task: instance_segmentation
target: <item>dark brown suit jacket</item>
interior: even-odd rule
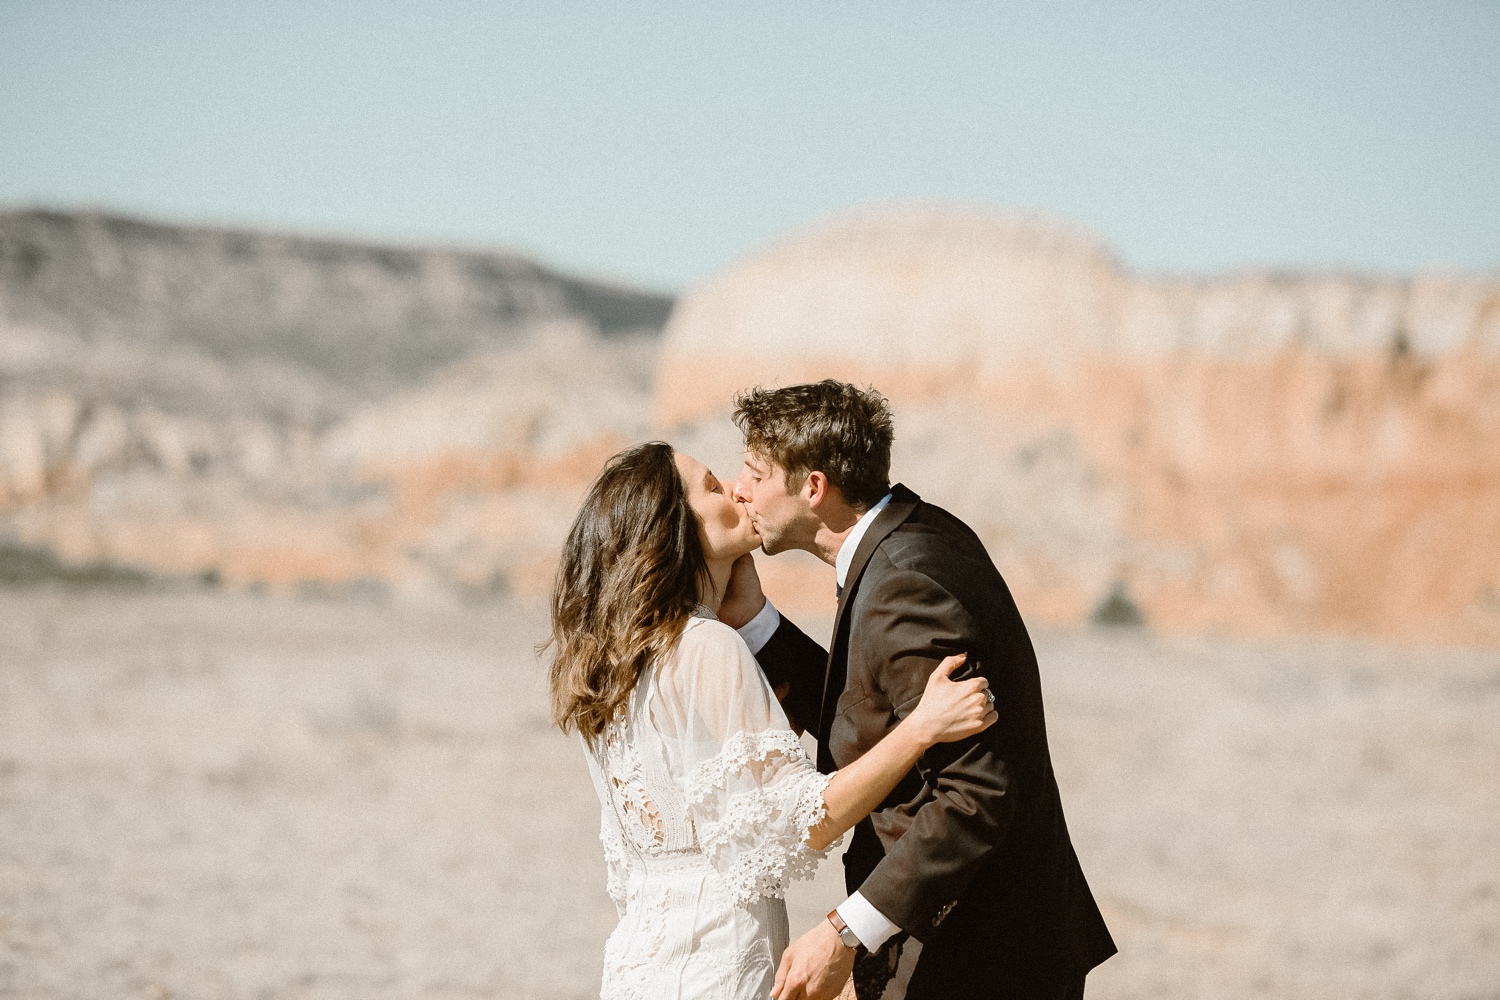
[[[1078,980],[1116,950],[1082,873],[1067,831],[1048,748],[1037,664],[1029,636],[1003,579],[972,529],[899,484],[857,547],[838,606],[831,650],[826,652],[787,619],[757,656],[773,684],[790,681],[787,712],[816,735],[820,771],[846,766],[873,746],[916,706],[932,669],[943,656],[964,651],[990,681],[1001,721],[977,737],[932,748],[872,815],[857,826],[845,859],[847,884],[925,946],[911,985],[912,995],[1027,996]]]

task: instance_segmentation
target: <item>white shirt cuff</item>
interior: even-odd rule
[[[863,897],[859,892],[855,892],[842,904],[836,908],[840,916],[868,951],[875,952],[900,929]]]
[[[758,654],[769,641],[781,624],[781,616],[768,599],[759,613],[737,631],[753,654]]]

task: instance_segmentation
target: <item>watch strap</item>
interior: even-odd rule
[[[827,918],[835,930],[844,945],[851,948],[859,948],[861,943],[857,935],[849,928],[836,908],[827,914]]]

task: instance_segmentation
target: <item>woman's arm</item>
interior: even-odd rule
[[[789,726],[763,673],[741,638],[723,622],[690,622],[674,652],[664,659],[656,676],[648,718],[667,746],[669,765],[679,780],[700,846],[739,902],[782,894],[789,880],[810,877],[827,845],[880,802],[931,744],[981,731],[994,717],[978,679],[954,682],[947,675],[963,658],[951,657],[935,670],[905,721],[884,742],[844,772],[820,775]]]
[[[917,707],[883,739],[852,764],[833,773],[823,792],[826,817],[809,829],[807,842],[814,850],[822,850],[874,810],[916,764],[923,753],[936,743],[957,741],[976,734],[998,720],[984,677],[955,682],[948,677],[966,658],[965,653],[945,658],[932,673]]]

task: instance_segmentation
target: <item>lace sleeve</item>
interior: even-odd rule
[[[752,655],[738,635],[718,622],[702,621],[686,631],[671,670],[663,673],[653,714],[664,740],[671,746],[700,848],[725,880],[735,901],[744,905],[759,897],[781,897],[791,879],[811,877],[828,850],[816,851],[807,844],[810,829],[826,817],[823,794],[830,776],[819,774],[786,719]]]

